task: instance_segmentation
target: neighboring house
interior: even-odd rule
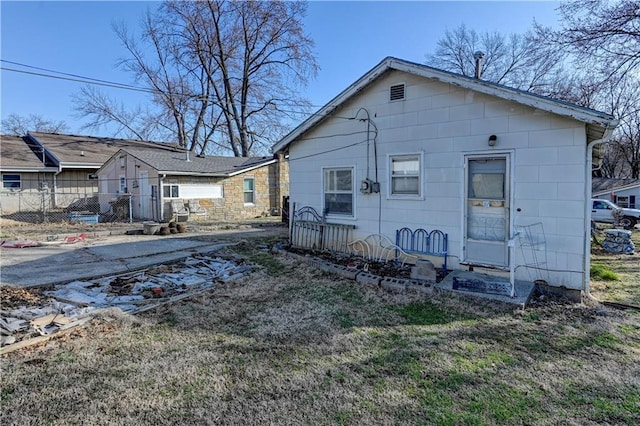
[[[96,172],[111,156],[121,148],[132,147],[151,149],[175,149],[175,145],[123,139],[58,134],[37,132],[29,132],[24,140],[42,154],[43,162],[47,167],[53,167],[57,169],[50,187],[52,208],[64,208],[80,199],[95,198],[98,194],[98,184]],[[97,207],[97,203],[93,205]]]
[[[352,239],[379,232],[393,240],[397,229],[404,227],[442,230],[449,235],[449,266],[455,269],[484,267],[488,273],[503,273],[513,269],[517,280],[545,279],[550,285],[575,290],[588,290],[591,171],[595,145],[608,140],[617,122],[607,114],[483,81],[392,58],[386,58],[276,144],[272,150],[288,155],[290,171],[290,201],[299,207],[310,206],[323,213],[329,222],[354,225]],[[536,233],[516,238],[516,229]],[[536,242],[535,251],[521,242]],[[510,239],[515,243],[513,254],[509,251]]]
[[[127,148],[118,151],[97,171],[100,187],[100,206],[102,214],[112,210],[119,198],[131,196],[131,214],[133,218],[145,220],[167,221],[172,218],[176,203],[187,208],[192,201],[191,219],[206,218],[216,220],[236,220],[280,213],[282,195],[287,195],[288,183],[287,164],[274,157],[246,157],[196,156],[185,151],[154,150]],[[198,212],[193,206],[194,199],[200,208]]]
[[[3,214],[26,210],[37,210],[41,209],[44,197],[48,189],[53,183],[53,177],[58,168],[46,166],[42,159],[42,152],[38,151],[36,147],[28,144],[23,137],[1,135],[0,140],[0,171],[2,178],[2,186],[0,190],[0,210]]]
[[[640,207],[640,179],[623,179],[601,178],[593,178],[592,185],[592,198],[605,199],[612,201],[620,207],[639,209]]]

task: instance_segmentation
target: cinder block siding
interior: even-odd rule
[[[464,213],[464,155],[509,153],[511,163],[511,225],[527,225],[542,221],[547,241],[548,268],[562,272],[549,274],[554,285],[581,289],[585,232],[584,221],[586,134],[583,123],[512,102],[440,82],[393,70],[380,78],[336,111],[333,116],[304,135],[304,141],[290,145],[291,200],[299,207],[308,205],[322,211],[322,167],[354,167],[355,218],[335,217],[330,220],[342,223],[356,224],[354,237],[362,237],[379,231],[393,239],[396,230],[404,226],[441,229],[449,234],[450,265],[455,267],[462,256]],[[402,200],[389,197],[389,155],[423,153],[422,181],[424,191],[422,199]],[[366,122],[351,119],[361,107],[366,108],[378,131],[376,141],[377,165],[373,156],[373,140],[366,144],[366,133],[352,134],[358,131],[366,131]],[[376,171],[382,194],[365,195],[358,192],[359,182],[368,176],[375,180]],[[389,102],[389,86],[403,82],[406,87],[406,100]],[[498,136],[498,145],[490,148],[486,142],[492,133]],[[521,267],[517,272],[517,279],[529,279],[528,271]]]

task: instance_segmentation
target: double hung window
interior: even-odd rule
[[[244,204],[254,204],[255,200],[255,182],[254,178],[246,178],[243,180],[243,184]]]
[[[326,214],[334,215],[353,216],[354,210],[353,170],[353,168],[344,167],[346,168],[328,168],[324,169],[324,210]]]
[[[390,193],[391,196],[411,197],[419,197],[422,195],[421,174],[421,155],[417,154],[401,155],[390,156],[390,169],[391,173],[390,180],[391,184]]]

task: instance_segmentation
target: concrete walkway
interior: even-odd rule
[[[286,236],[287,229],[283,227],[262,228],[220,231],[203,233],[174,234],[169,236],[123,235],[89,238],[84,241],[71,244],[43,242],[41,246],[20,248],[3,248],[0,252],[0,284],[24,287],[35,287],[95,278],[138,270],[159,264],[177,261],[197,253],[207,253],[215,251],[246,238],[249,242],[254,238],[276,236]]]

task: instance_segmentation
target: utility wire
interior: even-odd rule
[[[12,61],[0,59],[0,62],[21,67],[29,68],[43,72],[38,72],[0,66],[0,70],[8,71],[41,77],[56,79],[114,88],[152,94],[156,94],[160,92],[155,89],[147,88],[121,83],[53,70]],[[323,139],[344,136],[351,136],[362,133],[367,133],[367,139],[344,146],[292,159],[289,161],[294,161],[341,150],[365,143],[370,143],[371,139],[369,135],[371,125],[374,130],[374,144],[378,134],[378,130],[376,126],[369,117],[367,109],[361,108],[353,117],[341,116],[332,114],[333,110],[325,114],[321,114],[320,112],[310,113],[294,110],[288,110],[277,108],[280,112],[304,115],[309,117],[320,116],[349,120],[356,120],[360,111],[363,110],[367,113],[367,130],[348,133],[327,135],[300,139],[301,140],[308,140]],[[175,93],[173,94],[195,98],[201,98],[200,96]],[[292,106],[302,106],[299,104],[281,104]],[[320,107],[316,105],[309,105],[309,107]],[[365,121],[365,119],[358,120]]]
[[[289,158],[289,162],[305,159],[337,151],[341,150],[366,143],[369,140],[367,139],[360,141],[347,145],[335,148],[320,152],[318,152],[295,158]]]
[[[32,71],[22,70],[4,67],[0,67],[0,70],[9,71],[26,74],[62,80],[84,83],[127,90],[149,93],[152,94],[158,92],[151,89],[138,88],[132,87],[134,86],[123,85],[119,83],[112,83],[100,82],[97,80],[85,80],[78,78],[66,77],[47,74]]]
[[[91,80],[97,82],[116,85],[120,86],[129,87],[133,89],[139,89],[138,87],[131,85],[93,78],[54,70],[34,66],[17,62],[6,60],[0,60],[2,62],[27,68],[35,69],[40,71],[44,71],[76,78],[84,80]]]
[[[155,94],[160,93],[160,90],[144,87],[136,86],[128,84],[93,78],[76,74],[63,72],[2,59],[0,59],[0,62],[45,72],[37,72],[5,67],[0,67],[0,70],[2,70],[42,77],[57,79],[96,85],[135,91],[146,93]],[[188,94],[177,92],[173,92],[175,95],[210,101],[209,99],[204,98],[200,95]],[[279,103],[282,105],[297,107],[302,107],[307,106],[299,103]],[[307,115],[310,114],[299,111],[291,110],[286,110],[278,108],[278,111],[303,114]],[[320,108],[322,106],[314,105],[307,105],[310,107]],[[261,104],[254,101],[253,106],[261,106]],[[216,103],[215,100],[211,103]]]
[[[86,77],[75,74],[65,73],[27,65],[5,60],[0,61],[8,63],[40,70],[56,73],[62,75],[54,75],[41,72],[30,71],[0,66],[0,70],[8,71],[30,75],[61,80],[76,82],[87,84],[133,91],[150,94],[157,94],[161,92],[155,89],[147,88],[120,83]],[[302,115],[310,117],[317,116],[331,117],[345,119],[354,119],[354,117],[338,116],[330,113],[322,114],[318,112],[312,113],[296,110],[278,108],[276,104],[277,111],[286,113]],[[175,95],[201,99],[201,96],[174,92]],[[263,106],[256,102],[248,102],[244,105]],[[300,106],[300,104],[289,104],[283,103],[280,105],[295,106]],[[309,105],[309,107],[322,108],[316,105]],[[214,99],[211,103],[217,103]]]

